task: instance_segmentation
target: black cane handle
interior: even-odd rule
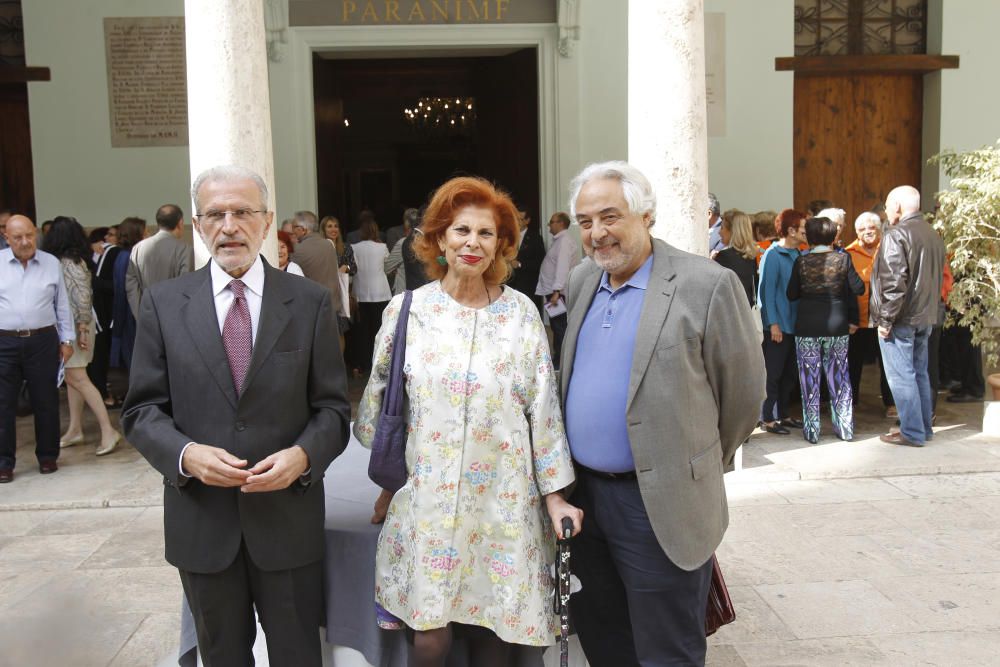
[[[561,521],[562,535],[562,539],[568,539],[572,537],[573,531],[573,520],[569,517],[563,517]]]

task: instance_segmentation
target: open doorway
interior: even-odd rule
[[[537,220],[539,212],[539,156],[537,50],[533,47],[452,53],[446,57],[400,57],[397,51],[389,57],[356,57],[348,53],[314,53],[313,68],[319,215],[340,215],[348,231],[354,228],[360,211],[372,210],[383,229],[399,224],[404,208],[422,206],[441,183],[455,175],[482,175],[510,193],[518,207]]]

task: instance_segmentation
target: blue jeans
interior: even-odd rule
[[[916,327],[899,325],[892,328],[888,338],[879,337],[879,343],[889,385],[898,411],[902,435],[911,442],[921,444],[933,437],[932,427],[933,397],[928,370],[928,343],[932,327]]]

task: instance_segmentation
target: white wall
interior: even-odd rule
[[[1000,138],[1000,88],[997,84],[997,66],[1000,62],[1000,45],[995,36],[996,27],[1000,22],[1000,2],[960,2],[953,0],[938,0],[930,6],[931,19],[940,16],[939,35],[929,35],[929,52],[960,56],[960,67],[928,75],[925,79],[925,139],[924,154],[925,159],[942,150],[966,151],[993,144]],[[924,188],[929,191],[947,188],[948,178],[931,167],[924,172]],[[938,132],[933,131],[936,118],[940,119]]]
[[[794,56],[794,0],[749,1],[745,0],[705,0],[705,11],[725,13],[726,134],[721,137],[709,137],[709,189],[719,197],[723,209],[738,208],[747,211],[779,209],[793,205],[793,72],[775,72],[774,58]]]
[[[183,16],[183,0],[25,0],[22,4],[27,65],[50,67],[51,81],[28,84],[35,196],[39,221],[61,214],[77,217],[86,228],[114,224],[130,214],[152,221],[157,207],[166,202],[177,203],[190,216],[188,151],[186,147],[111,148],[103,17],[150,16]]]

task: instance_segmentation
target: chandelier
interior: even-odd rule
[[[475,97],[420,97],[414,107],[407,107],[403,109],[404,118],[414,129],[433,133],[450,134],[468,134],[474,129],[476,120]]]

